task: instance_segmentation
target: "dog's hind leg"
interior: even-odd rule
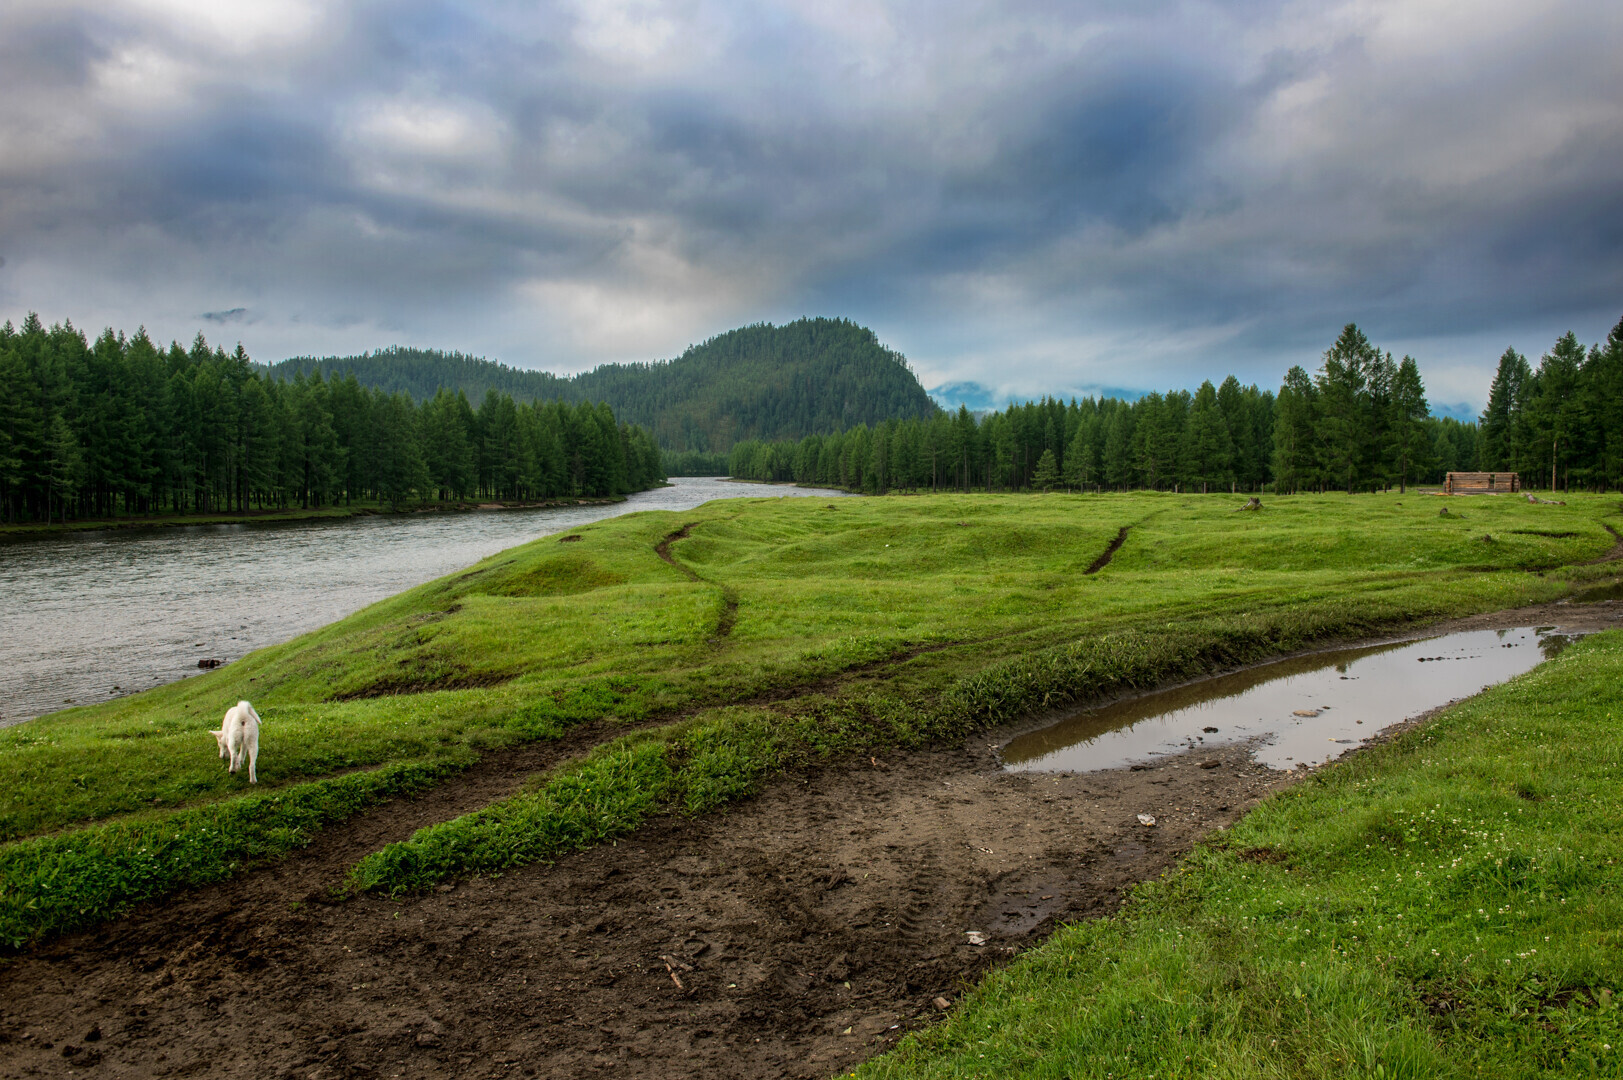
[[[250,784],[257,783],[256,768],[258,735],[257,726],[250,726],[245,735],[245,748],[248,764],[248,776]]]

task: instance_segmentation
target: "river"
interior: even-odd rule
[[[644,510],[687,510],[713,499],[764,495],[830,497],[844,494],[831,490],[738,484],[719,478],[674,478],[670,487],[635,494],[619,504],[544,509],[387,515],[321,521],[115,529],[0,539],[0,727],[73,705],[102,701],[198,673],[199,658],[232,660],[332,622],[379,600],[458,569],[504,549],[594,521]]]

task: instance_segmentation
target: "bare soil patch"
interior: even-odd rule
[[[677,570],[690,580],[695,581],[701,580],[695,571],[683,564],[677,562],[671,554],[671,547],[675,542],[688,536],[692,527],[692,522],[668,535],[655,546],[655,553],[663,561]]]
[[[1084,575],[1092,575],[1097,573],[1107,566],[1127,539],[1131,526],[1123,526],[1098,558],[1083,571]]]
[[[1112,911],[1126,886],[1163,871],[1202,834],[1233,819],[1287,777],[1250,764],[1243,748],[1161,763],[1151,769],[1064,777],[999,773],[989,742],[965,749],[861,761],[782,782],[723,816],[661,822],[616,845],[397,903],[371,897],[324,903],[324,893],[364,851],[496,796],[519,777],[482,777],[365,815],[298,856],[242,879],[153,906],[98,933],[69,938],[0,968],[0,1077],[55,1075],[89,1065],[117,1076],[488,1076],[613,1074],[623,1076],[823,1076],[876,1052],[939,1013],[934,998],[952,999],[979,975],[1066,921]],[[986,933],[986,945],[969,945],[968,929]],[[1139,812],[1156,816],[1153,829],[1137,824]]]

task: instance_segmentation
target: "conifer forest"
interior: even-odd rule
[[[1276,391],[1227,379],[1138,397],[1042,398],[981,415],[932,405],[903,359],[880,345],[871,331],[843,320],[801,320],[783,327],[761,324],[717,336],[666,365],[613,365],[568,380],[453,354],[394,350],[336,361],[288,361],[267,369],[197,338],[189,349],[106,330],[92,342],[71,324],[46,327],[33,315],[0,333],[0,518],[9,523],[335,506],[344,504],[614,496],[655,486],[671,474],[727,472],[738,479],[829,485],[855,490],[1135,490],[1356,493],[1437,483],[1450,470],[1517,471],[1526,488],[1606,490],[1623,485],[1623,321],[1600,343],[1586,347],[1568,332],[1535,364],[1511,348],[1502,356],[1479,422],[1432,415],[1418,362],[1378,349],[1356,325],[1347,325],[1313,372],[1293,365]],[[615,405],[578,397],[588,387],[649,422],[656,430],[617,419]],[[741,431],[778,432],[777,438],[734,438]]]
[[[1377,349],[1356,325],[1347,325],[1312,374],[1299,365],[1288,370],[1277,392],[1241,385],[1235,377],[1127,401],[1109,397],[1025,402],[977,418],[967,411],[852,428],[835,436],[738,443],[730,453],[729,470],[736,478],[835,485],[856,490],[999,489],[1363,492],[1437,483],[1454,469],[1519,471],[1526,488],[1606,490],[1623,486],[1623,325],[1621,320],[1604,343],[1585,347],[1568,332],[1534,365],[1512,349],[1504,354],[1480,423],[1431,415],[1418,363]]]
[[[45,522],[133,515],[243,512],[287,507],[312,508],[372,500],[385,504],[489,498],[523,500],[620,495],[664,482],[659,451],[646,429],[619,423],[607,404],[516,401],[509,393],[490,389],[475,408],[462,392],[439,391],[419,405],[408,394],[364,388],[354,376],[275,378],[255,366],[240,346],[231,354],[197,337],[190,348],[157,346],[143,331],[130,337],[107,330],[92,342],[70,324],[46,328],[31,314],[19,328],[0,326],[0,513],[6,522]]]

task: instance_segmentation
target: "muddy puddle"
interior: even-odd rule
[[[1001,749],[1005,768],[1019,772],[1086,772],[1145,764],[1161,757],[1249,742],[1255,762],[1277,769],[1323,764],[1366,742],[1380,730],[1523,673],[1558,652],[1572,638],[1553,626],[1457,632],[1434,638],[1322,652],[1268,664],[1072,715],[1050,726],[1016,737]]]

